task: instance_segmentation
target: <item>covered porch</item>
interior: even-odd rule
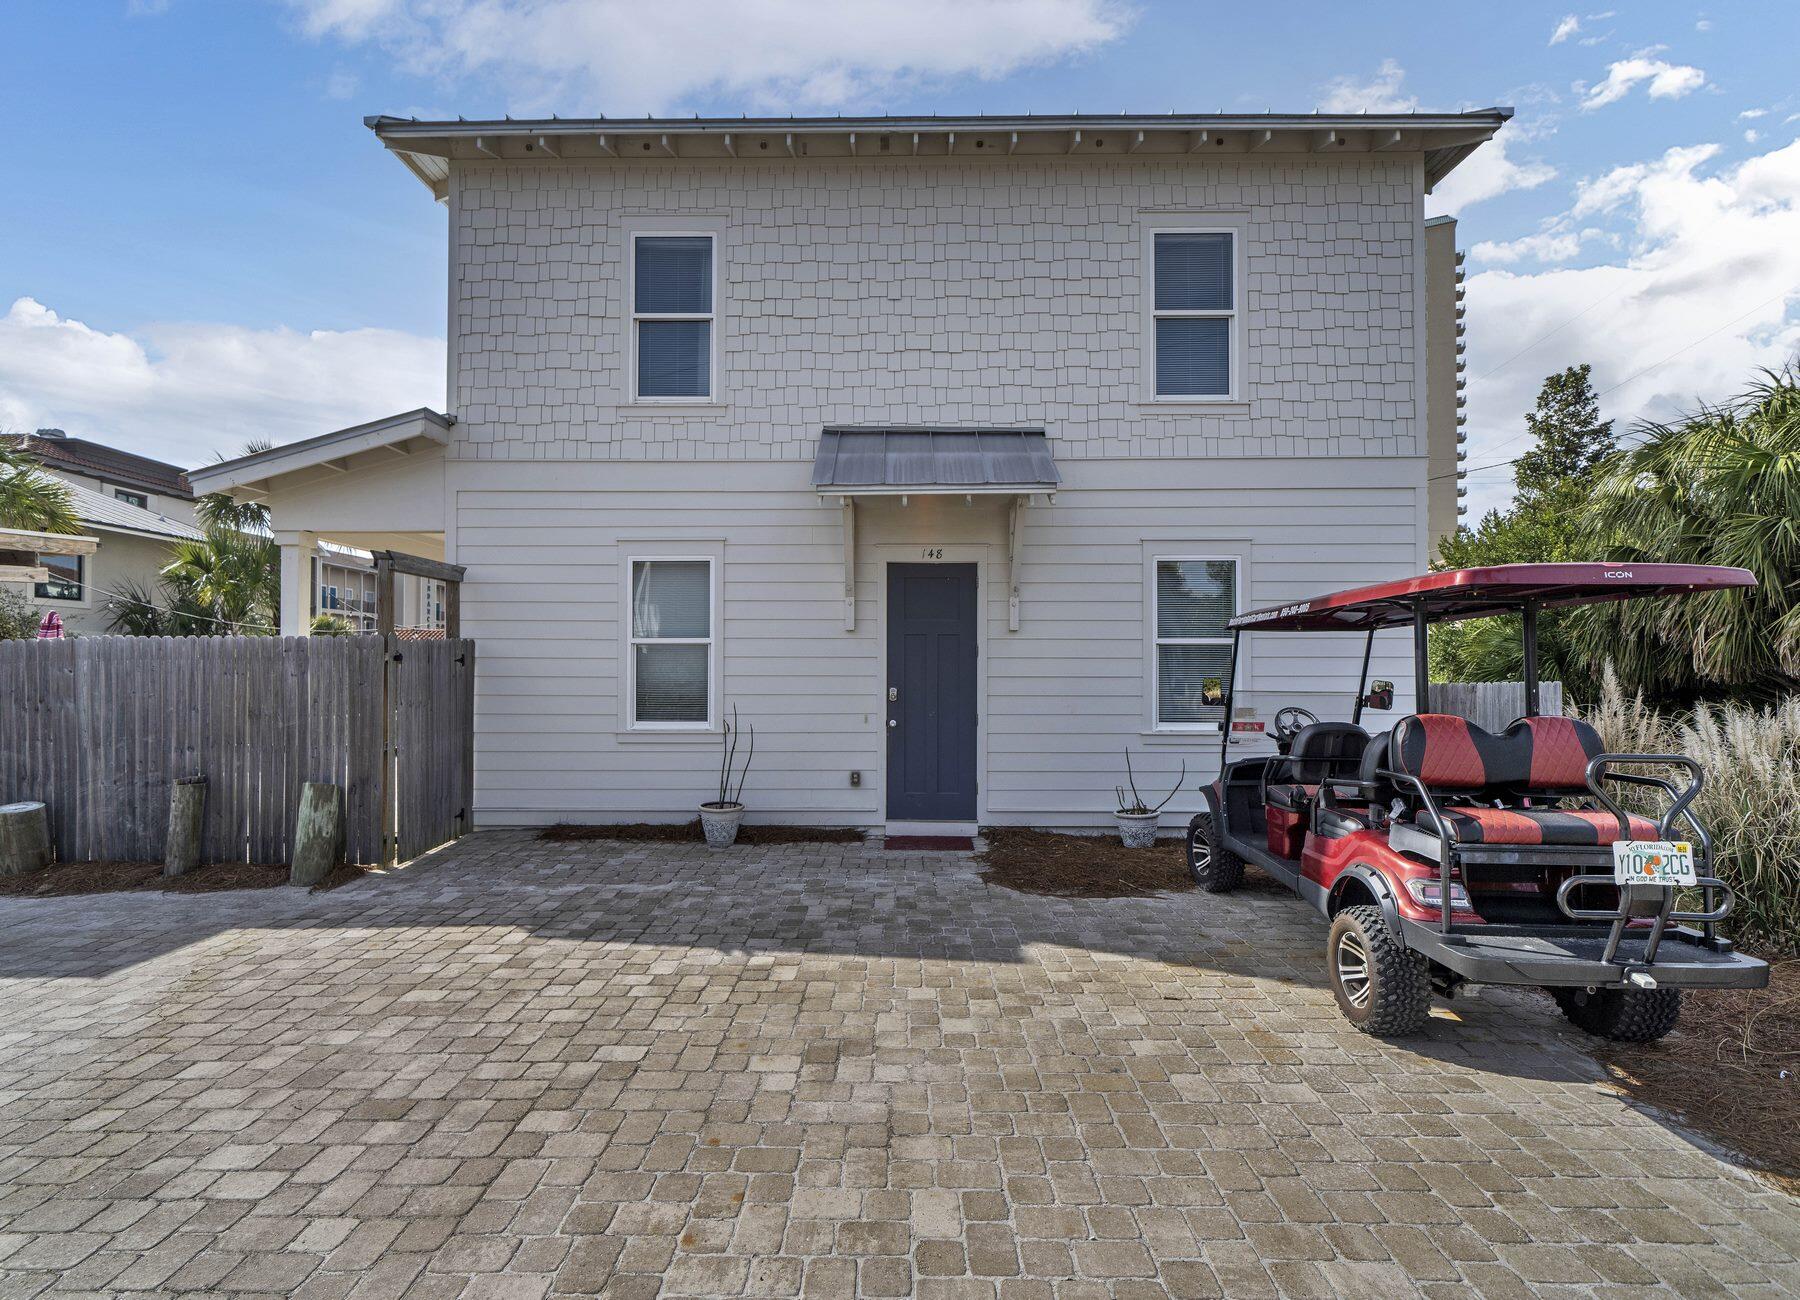
[[[387,627],[405,634],[441,635],[453,611],[454,587],[425,564],[392,571],[385,582],[375,557],[389,552],[441,564],[446,559],[445,520],[447,511],[443,453],[455,418],[422,408],[191,471],[188,478],[198,493],[221,492],[266,506],[280,555],[280,633],[285,636],[308,636],[320,614],[343,619],[354,633],[374,633]],[[387,583],[393,588],[390,601],[381,600]]]

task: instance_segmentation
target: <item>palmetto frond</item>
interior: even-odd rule
[[[61,534],[80,533],[80,523],[73,508],[71,495],[62,483],[42,471],[34,458],[12,446],[0,442],[0,527]]]

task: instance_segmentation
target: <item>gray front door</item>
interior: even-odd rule
[[[976,792],[976,566],[972,564],[890,564],[888,574],[888,739],[887,814],[890,819],[968,821],[976,818]]]

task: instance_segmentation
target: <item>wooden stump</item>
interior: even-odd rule
[[[43,869],[50,864],[51,858],[46,806],[43,802],[31,801],[0,805],[0,876],[16,876]]]
[[[163,872],[164,877],[176,877],[184,874],[199,864],[201,852],[206,781],[203,777],[179,779],[171,787],[170,811]]]
[[[330,783],[308,782],[303,785],[296,822],[289,885],[312,886],[321,883],[343,856],[342,790]]]

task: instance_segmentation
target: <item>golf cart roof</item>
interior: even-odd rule
[[[1421,608],[1428,622],[1442,622],[1519,612],[1529,601],[1544,608],[1730,588],[1755,587],[1757,581],[1748,570],[1734,567],[1625,562],[1517,564],[1444,571],[1356,588],[1295,603],[1248,612],[1227,621],[1231,631],[1330,631],[1363,630],[1410,625]]]

